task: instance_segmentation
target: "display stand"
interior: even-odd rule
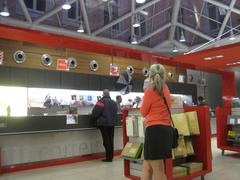
[[[236,152],[240,152],[240,147],[233,146],[229,141],[228,143],[228,131],[232,129],[232,125],[228,125],[227,120],[229,114],[230,116],[231,112],[231,98],[224,98],[223,101],[224,101],[222,107],[217,107],[216,110],[216,116],[217,134],[217,147],[222,150],[222,155],[224,155],[225,150],[233,151]]]
[[[170,159],[165,160],[165,169],[166,175],[168,180],[190,180],[193,178],[197,177],[201,177],[201,179],[204,179],[204,176],[208,173],[212,171],[212,163],[211,142],[211,138],[210,121],[209,108],[204,106],[201,107],[198,106],[194,107],[188,107],[184,108],[184,111],[187,112],[193,111],[197,111],[199,123],[200,132],[201,132],[199,136],[194,136],[192,139],[193,146],[195,151],[195,156],[194,160],[196,161],[203,162],[203,170],[195,173],[190,174],[186,176],[178,178],[173,178],[173,161],[174,160]],[[135,110],[140,110],[138,109],[125,109],[123,113],[123,144],[125,145],[128,141],[129,140],[126,134],[126,117],[128,116],[129,112]],[[130,174],[130,160],[128,159],[124,159],[124,176],[133,180],[137,180],[141,178]]]

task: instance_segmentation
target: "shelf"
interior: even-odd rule
[[[235,142],[240,143],[240,140],[232,139],[227,139],[227,141]]]
[[[226,125],[235,126],[240,126],[240,124],[228,124]]]
[[[136,162],[141,162],[142,164],[143,160],[139,159],[141,158],[136,159],[125,157],[121,157],[122,159]]]
[[[207,173],[207,172],[203,170],[198,172],[197,172],[189,174],[189,175],[181,177],[174,178],[174,180],[192,180],[193,178],[206,175]]]

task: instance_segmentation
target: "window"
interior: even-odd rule
[[[36,5],[36,9],[39,11],[45,11],[46,9],[46,0],[40,0],[42,1],[38,0]]]
[[[141,35],[142,37],[146,35],[146,21],[145,16],[141,16],[140,20],[141,24],[140,29],[141,27]]]
[[[209,3],[208,4],[208,10],[209,18],[213,19],[217,21],[219,21],[219,15],[217,9],[217,7],[216,6]],[[209,19],[209,24],[210,30],[215,30],[219,28],[218,23]]]
[[[24,0],[25,3],[27,8],[34,10],[41,11],[43,11],[43,13],[46,9],[46,0]]]
[[[77,3],[76,2],[71,5],[71,9],[68,10],[68,18],[75,19],[76,19],[77,15],[77,10],[76,12],[77,7]]]
[[[25,3],[27,8],[33,9],[33,0],[24,0]]]
[[[109,22],[109,18],[108,5],[104,5],[104,25],[108,24]]]

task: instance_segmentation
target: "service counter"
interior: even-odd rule
[[[66,115],[58,115],[54,116],[34,116],[12,117],[0,117],[0,136],[5,135],[17,135],[21,134],[38,133],[52,132],[69,131],[76,131],[81,130],[96,129],[96,126],[94,121],[91,117],[91,115],[78,115],[78,123],[74,124],[67,124],[67,120]],[[115,125],[117,126],[121,126],[121,114],[119,114],[118,117],[117,121]]]
[[[2,119],[7,117],[0,117],[0,135],[1,161],[3,167],[17,165],[47,161],[52,161],[61,159],[65,159],[87,155],[104,152],[101,135],[90,115],[78,115],[78,124],[66,124],[66,116],[62,116],[38,116],[16,117],[11,117],[4,119]],[[122,121],[121,123],[122,116],[118,114],[118,119],[115,130],[114,143],[115,150],[119,150],[122,149]],[[3,122],[7,122],[5,126]]]

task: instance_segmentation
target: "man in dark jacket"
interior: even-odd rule
[[[101,161],[108,162],[112,162],[113,158],[114,148],[114,126],[117,120],[117,106],[116,102],[111,99],[109,94],[109,90],[105,89],[104,91],[103,89],[103,96],[96,104],[93,109],[92,114],[93,118],[96,119],[97,125],[101,132],[103,140],[103,144],[105,148],[106,154],[106,159],[105,159]]]

